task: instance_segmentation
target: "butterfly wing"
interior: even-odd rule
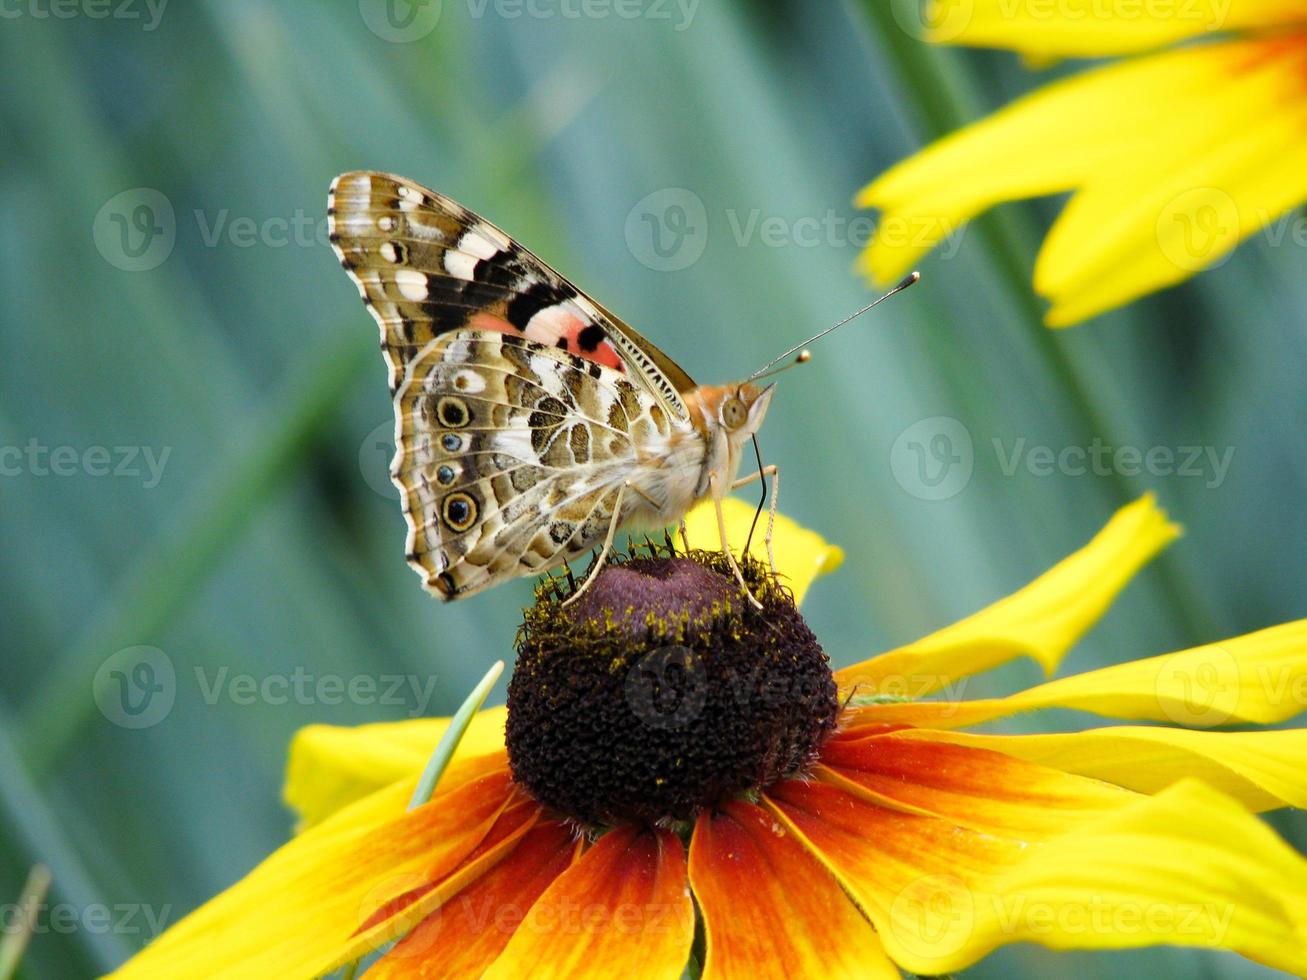
[[[584,554],[605,538],[622,483],[642,472],[642,447],[669,443],[675,425],[654,396],[616,370],[559,349],[503,332],[463,330],[441,335],[409,362],[395,394],[398,448],[391,475],[401,490],[408,527],[408,561],[423,577],[426,588],[443,599],[459,598],[518,575],[537,573]],[[624,498],[618,524],[628,519],[639,500]]]
[[[329,238],[342,264],[357,285],[364,302],[380,326],[392,393],[397,388],[407,363],[433,339],[454,330],[469,328],[514,334],[574,353],[626,373],[651,392],[674,418],[688,422],[689,416],[682,394],[696,385],[671,359],[501,230],[448,198],[401,177],[375,172],[350,172],[333,180],[328,203]]]
[[[604,540],[620,486],[648,464],[657,469],[660,449],[691,427],[682,393],[696,386],[669,358],[503,232],[449,199],[397,176],[357,171],[336,178],[329,199],[329,238],[379,327],[396,413],[396,451],[390,475],[399,488],[408,528],[407,557],[430,591],[444,599],[462,597],[514,576],[538,572],[583,554]],[[643,498],[625,500],[624,513],[660,489],[656,480]]]

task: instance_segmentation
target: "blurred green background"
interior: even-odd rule
[[[23,976],[88,977],[118,963],[152,934],[148,916],[173,920],[252,868],[291,828],[278,794],[287,739],[307,722],[353,723],[450,712],[493,659],[508,656],[529,581],[446,607],[427,597],[402,559],[404,526],[387,477],[391,415],[374,326],[325,242],[325,191],[333,175],[355,167],[396,171],[448,193],[507,229],[659,343],[701,381],[734,379],[869,299],[851,267],[869,224],[849,203],[860,185],[922,144],[1072,66],[1031,74],[1012,54],[926,48],[901,4],[681,1],[626,19],[610,5],[463,0],[427,4],[252,2],[74,4],[21,0],[0,20],[0,216],[0,463],[0,604],[4,649],[0,728],[0,904],[13,901],[32,862],[48,861],[72,922],[35,935]],[[847,548],[845,568],[815,588],[804,611],[836,663],[847,663],[944,625],[1015,588],[1088,539],[1120,503],[1153,488],[1189,534],[1141,576],[1063,669],[1077,671],[1256,629],[1302,615],[1307,566],[1303,425],[1307,422],[1307,288],[1299,246],[1258,237],[1219,270],[1067,333],[1045,331],[1028,281],[1036,249],[1058,201],[1001,208],[923,262],[924,283],[816,348],[813,365],[785,377],[763,434],[764,453],[785,469],[783,509]],[[996,953],[968,976],[1265,976],[1235,956],[1173,949],[1085,956],[1020,946]],[[1088,446],[1096,439],[1113,446],[1209,447],[1229,470],[1200,462],[1197,475],[1040,475],[1003,465],[1018,448]],[[1038,677],[1026,662],[968,683],[966,697],[1000,693]],[[1288,816],[1275,825],[1303,850],[1307,824]],[[1022,722],[1056,728],[1088,720],[1054,715]]]

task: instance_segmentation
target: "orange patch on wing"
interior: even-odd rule
[[[572,832],[560,821],[547,821],[534,826],[520,841],[511,854],[476,881],[430,914],[368,971],[369,978],[446,978],[479,977],[495,961],[540,895],[572,863],[578,848]]]
[[[669,831],[620,827],[608,832],[545,890],[485,976],[489,978],[515,978],[526,976],[541,980],[594,976],[631,978],[637,980],[677,980],[685,968],[693,938],[694,914],[688,891],[685,855],[679,839]]]
[[[470,329],[509,334],[520,337],[523,333],[503,318],[484,312],[477,312],[470,317],[466,327]]]
[[[833,978],[896,978],[901,974],[888,959],[872,927],[830,874],[805,848],[799,839],[772,814],[757,805],[730,802],[720,813],[700,815],[690,844],[689,877],[705,921],[706,959],[702,976],[707,980],[787,978],[797,976]]]
[[[1087,819],[1130,802],[1134,794],[1106,783],[1022,760],[996,751],[930,740],[897,738],[889,734],[858,737],[856,732],[832,738],[823,749],[818,775],[872,802],[935,816],[978,830],[1037,841],[1083,824]]]

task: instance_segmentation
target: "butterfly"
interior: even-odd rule
[[[716,502],[722,545],[742,587],[745,583],[725,539],[720,500],[738,485],[771,477],[774,520],[778,472],[774,465],[737,480],[746,443],[761,427],[774,393],[774,384],[699,385],[666,354],[498,228],[445,196],[396,175],[351,171],[332,181],[328,204],[329,241],[379,327],[395,415],[396,452],[389,472],[400,493],[407,528],[407,561],[421,575],[425,589],[445,601],[468,596],[517,576],[539,574],[600,548],[599,556],[574,600],[601,568],[619,528],[667,528],[705,497]]]

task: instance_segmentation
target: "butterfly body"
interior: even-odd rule
[[[698,499],[726,494],[738,473],[745,443],[763,421],[773,388],[747,384],[698,387],[671,359],[498,229],[448,199],[396,176],[358,171],[336,178],[329,201],[329,232],[334,248],[380,327],[396,413],[396,451],[391,470],[408,524],[407,557],[430,591],[445,600],[465,596],[515,576],[542,572],[610,543],[617,527],[659,528],[678,521]]]

